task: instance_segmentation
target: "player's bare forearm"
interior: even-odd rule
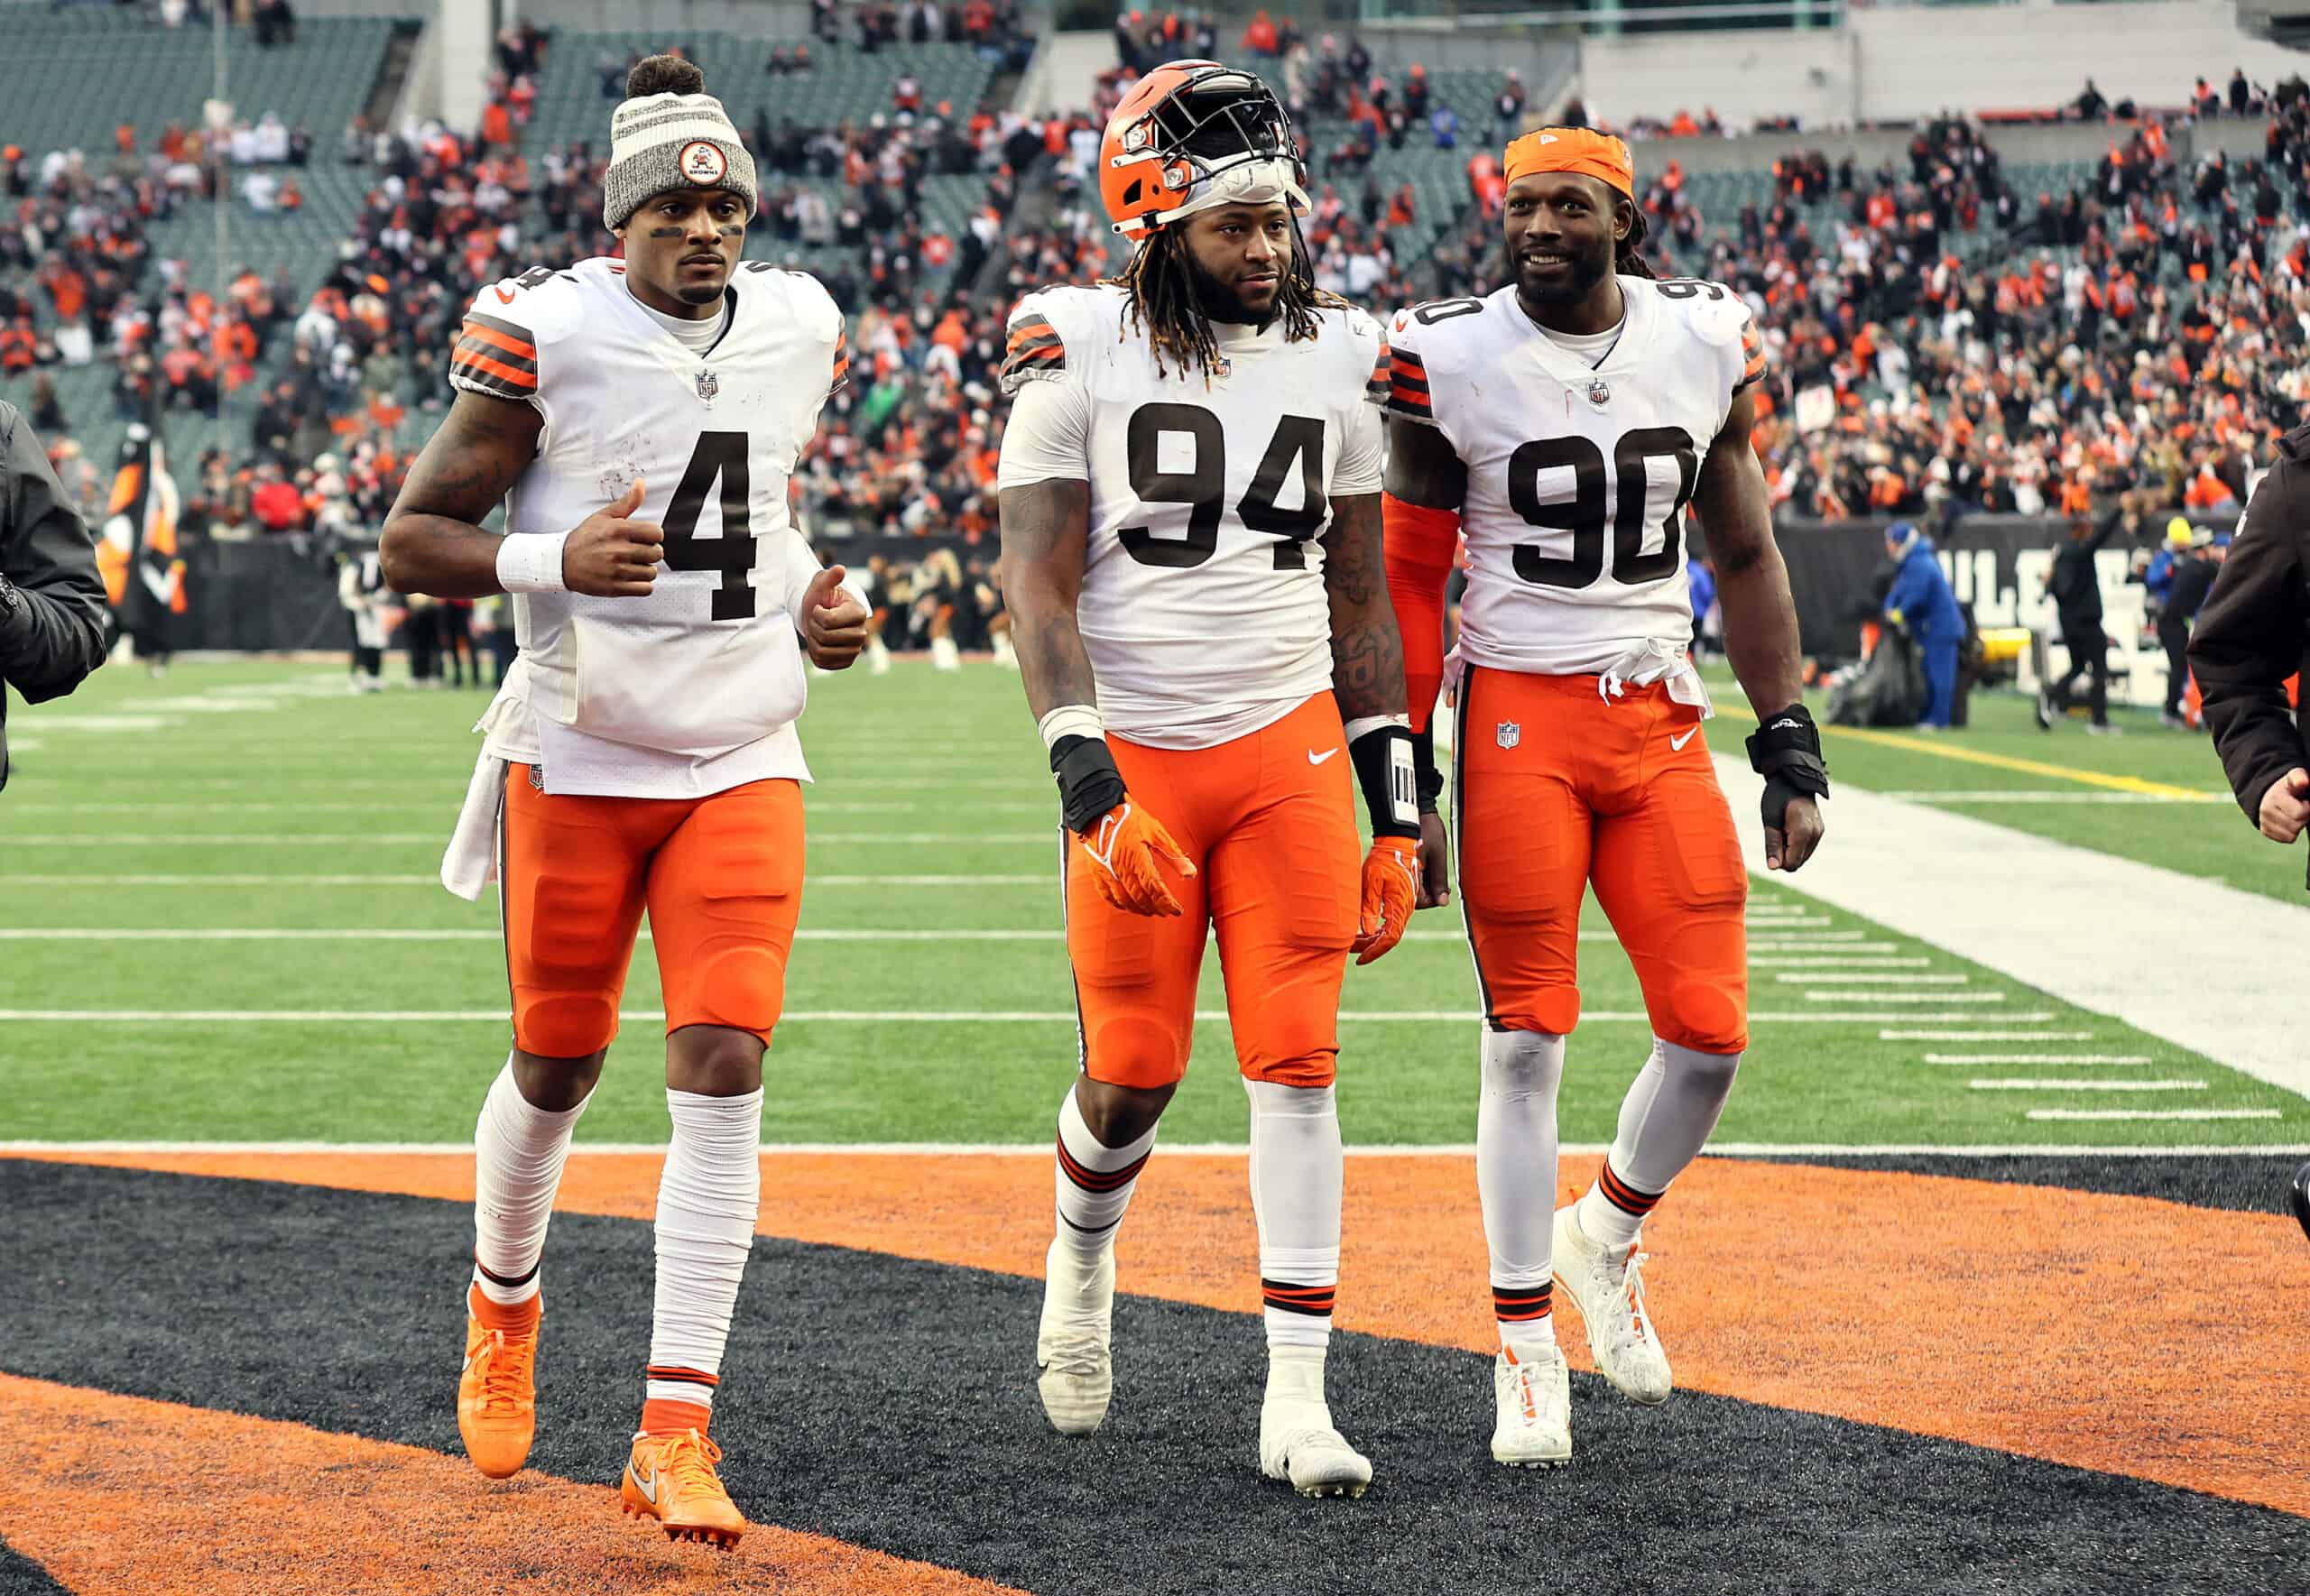
[[[1761,716],[1801,702],[1802,680],[1798,629],[1786,567],[1773,536],[1767,484],[1749,437],[1753,407],[1745,394],[1737,399],[1724,428],[1714,440],[1699,471],[1694,499],[1715,566],[1727,656],[1752,706]]]
[[[1406,712],[1403,651],[1385,574],[1381,501],[1377,494],[1332,499],[1332,525],[1322,540],[1326,556],[1324,575],[1331,623],[1334,689],[1344,722],[1378,715],[1400,715]]]
[[[379,549],[382,572],[389,586],[399,592],[449,598],[479,597],[502,591],[495,567],[500,539],[479,526],[533,460],[543,418],[530,405],[461,392],[448,416],[412,465],[382,531]]]
[[[1078,629],[1077,608],[1088,538],[1089,485],[1086,480],[1052,479],[1000,491],[1002,586],[1011,618],[1013,645],[1030,707],[1038,720],[1060,706],[1096,704],[1095,678]]]

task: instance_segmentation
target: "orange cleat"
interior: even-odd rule
[[[531,1316],[526,1330],[487,1327],[469,1308],[466,1359],[459,1383],[457,1414],[460,1433],[469,1456],[482,1474],[494,1479],[509,1477],[522,1469],[532,1443],[535,1425],[534,1366],[537,1348],[539,1316]]]
[[[637,1435],[621,1484],[621,1506],[627,1514],[658,1518],[670,1539],[702,1541],[725,1550],[735,1545],[748,1527],[714,1469],[722,1455],[721,1448],[696,1429],[673,1434]]]

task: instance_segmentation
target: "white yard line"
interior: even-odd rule
[[[494,1010],[92,1010],[0,1009],[0,1023],[199,1023],[228,1024],[297,1023],[377,1024],[508,1022],[507,1012]],[[1075,1010],[788,1010],[781,1016],[785,1021],[827,1023],[1053,1023],[1076,1024]],[[1341,1023],[1477,1023],[1480,1015],[1473,1009],[1340,1011]],[[1896,1017],[1880,1012],[1753,1012],[1751,1021],[1762,1024],[1871,1023]],[[1645,1011],[1591,1010],[1580,1017],[1589,1024],[1643,1024],[1650,1022]],[[622,1021],[661,1021],[663,1010],[621,1010]],[[1199,1022],[1226,1022],[1225,1010],[1197,1010]]]
[[[1807,1001],[1825,1002],[1950,1003],[1998,1003],[2005,1001],[2006,993],[1991,991],[1943,991],[1922,992],[1876,991],[1859,992],[1822,990],[1805,992],[1802,995]]]
[[[1775,980],[1784,983],[1826,985],[1834,984],[1858,985],[1869,984],[1956,986],[1969,984],[1972,977],[1964,973],[1817,973],[1798,971],[1779,974]],[[1912,962],[1921,964],[1928,962],[1920,958]],[[1969,996],[1965,1001],[1976,1001]]]
[[[1752,955],[1748,961],[1751,968],[1797,969],[1892,969],[1924,967],[1933,961],[1924,956],[1853,955],[1769,955],[1761,957]],[[1784,975],[1779,979],[1791,980],[1797,977]]]
[[[2077,789],[1992,789],[1951,790],[1878,790],[1873,796],[1890,799],[1927,804],[1984,805],[2014,804],[2222,805],[2234,801],[2228,792],[2202,791],[2180,793]]]
[[[437,874],[241,873],[7,874],[0,877],[0,889],[11,885],[101,886],[120,885],[210,886],[217,885],[312,885],[394,886],[441,885]],[[1031,885],[1049,890],[1057,888],[1058,878],[1054,872],[1011,874],[818,874],[808,877],[809,887],[908,885],[971,888],[1003,885]]]
[[[2202,1080],[2172,1079],[2154,1081],[2015,1077],[1976,1078],[1966,1083],[1970,1090],[1977,1091],[2084,1092],[2185,1092],[2207,1090],[2207,1083]]]
[[[1888,1029],[1877,1032],[1880,1041],[2084,1041],[2092,1039],[2094,1033],[2089,1030],[2065,1030],[2005,1029]]]
[[[275,848],[311,846],[335,847],[382,845],[440,847],[447,842],[447,831],[420,832],[287,833],[109,833],[104,832],[14,834],[0,831],[0,847],[73,847],[239,845]],[[813,844],[939,845],[948,847],[987,845],[1051,847],[1055,835],[1051,831],[1026,832],[907,832],[876,833],[813,832],[807,838]]]
[[[1983,1066],[1988,1066],[2047,1065],[2076,1066],[2093,1065],[2111,1066],[2149,1065],[2155,1061],[2150,1055],[2110,1055],[2049,1053],[1945,1054],[1927,1052],[1922,1061],[1929,1065]]]
[[[485,928],[282,927],[0,927],[0,942],[128,942],[276,941],[501,942],[502,930],[494,927]],[[960,928],[801,928],[795,934],[799,940],[874,943],[1009,942],[1059,942],[1065,938],[1062,928],[1052,927],[1003,929]],[[1463,932],[1414,930],[1406,934],[1406,942],[1466,946]],[[1619,937],[1608,930],[1579,933],[1583,943],[1616,944]],[[644,941],[651,938],[646,927],[637,934]]]
[[[2232,1108],[2229,1109],[2168,1110],[2160,1111],[2102,1109],[2094,1110],[2033,1109],[2027,1112],[2027,1119],[2037,1121],[2198,1121],[2281,1119],[2283,1111],[2276,1108]],[[2244,1151],[2283,1151],[2291,1157],[2304,1149],[2290,1148],[2228,1149]]]
[[[1756,880],[1868,918],[1898,933],[1945,947],[2038,990],[2296,1093],[2310,1093],[2310,1049],[2301,1046],[2301,983],[2295,964],[2273,951],[2310,946],[2310,906],[2240,890],[2219,882],[2043,838],[1936,807],[1842,787],[1829,805],[1827,838],[1797,874],[1764,873],[1757,826],[1741,831]],[[2164,927],[2220,927],[2221,942],[2238,955],[2175,962],[2167,937],[2109,936],[2147,911]],[[1718,758],[1717,773],[1736,814],[1750,812],[1762,787],[1742,760]],[[2300,857],[2274,848],[2267,855],[2272,877],[2300,884]]]
[[[1758,1143],[1714,1142],[1703,1157],[1771,1158],[1816,1157],[1944,1157],[1967,1159],[2001,1157],[2224,1158],[2239,1155],[2310,1156],[2310,1143],[2233,1148],[2204,1146],[2079,1146],[2058,1143],[1991,1144],[1988,1145]],[[0,1157],[29,1154],[110,1156],[335,1156],[473,1157],[472,1141],[426,1142],[44,1140],[0,1140]],[[978,1157],[1052,1158],[1048,1138],[1015,1143],[764,1142],[762,1156]],[[1474,1144],[1349,1144],[1344,1149],[1350,1158],[1474,1158]],[[2277,1110],[2187,1111],[2042,1111],[2032,1118],[2141,1118],[2278,1117]],[[630,1156],[663,1154],[665,1143],[578,1141],[568,1149],[572,1156]],[[1246,1156],[1247,1145],[1241,1143],[1164,1143],[1165,1156]],[[1594,1157],[1610,1151],[1608,1143],[1564,1143],[1559,1149],[1563,1155]]]

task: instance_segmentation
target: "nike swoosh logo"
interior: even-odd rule
[[[1681,737],[1673,734],[1669,739],[1672,751],[1680,751],[1696,733],[1699,728],[1696,726],[1687,730]]]
[[[515,296],[506,291],[502,288],[493,287],[493,291],[502,304],[511,304]]]
[[[1307,754],[1308,762],[1313,766],[1319,766],[1341,751],[1336,748],[1319,753],[1310,750]]]
[[[647,1481],[634,1472],[629,1463],[629,1476],[638,1491],[653,1507],[658,1504],[657,1474],[655,1470]]]

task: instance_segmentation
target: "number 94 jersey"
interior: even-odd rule
[[[1399,312],[1391,322],[1390,414],[1439,429],[1467,469],[1461,524],[1470,559],[1459,648],[1465,663],[1543,675],[1603,674],[1640,653],[1681,657],[1693,630],[1681,526],[1702,461],[1738,395],[1763,374],[1762,347],[1745,304],[1723,286],[1694,281],[1660,281],[1622,275],[1627,321],[1598,366],[1554,342],[1521,309],[1511,284],[1483,299],[1435,301]]]
[[[1376,321],[1343,305],[1318,309],[1317,337],[1290,343],[1280,319],[1265,329],[1215,325],[1222,359],[1210,380],[1157,353],[1118,286],[1042,290],[1021,300],[1011,317],[1003,385],[1016,401],[1003,443],[999,484],[1005,489],[1062,477],[1089,484],[1089,530],[1076,621],[1096,677],[1099,708],[1108,727],[1133,742],[1170,749],[1206,748],[1260,730],[1331,686],[1331,631],[1319,538],[1328,529],[1331,498],[1379,494],[1385,463],[1379,412],[1388,346]]]

